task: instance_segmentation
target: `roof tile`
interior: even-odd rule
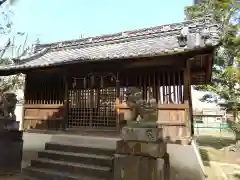
[[[12,65],[0,68],[0,70],[23,69],[37,67],[43,67],[72,62],[89,61],[93,61],[115,59],[130,58],[142,56],[152,56],[169,54],[179,52],[189,51],[199,47],[202,48],[210,45],[214,46],[218,44],[220,39],[221,29],[219,25],[213,23],[207,18],[203,18],[196,21],[190,21],[148,28],[109,35],[88,38],[77,40],[60,42],[49,44],[44,44],[36,46],[36,53],[30,56],[20,58],[21,63],[17,65]],[[188,27],[188,32],[186,46],[181,47],[178,41],[178,37],[181,35],[181,30],[186,27]],[[208,39],[204,40],[202,34],[206,27],[209,31]],[[199,45],[195,42],[199,41]]]

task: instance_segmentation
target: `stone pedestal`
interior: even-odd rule
[[[4,131],[9,130],[19,130],[19,122],[13,119],[4,119],[0,118],[0,132],[4,130]]]
[[[114,170],[114,180],[168,180],[169,174],[169,166],[167,163],[167,158],[169,157],[163,158],[165,157],[159,158],[154,158],[141,156],[129,155],[122,155],[117,154],[115,155]]]
[[[117,142],[116,152],[114,162],[114,180],[165,180],[169,180],[169,157],[166,151],[166,143],[162,139],[162,129],[157,128],[155,122],[145,122],[137,123],[135,122],[123,127],[121,134],[122,140]]]
[[[14,121],[10,122],[12,121],[6,120],[5,123],[2,119],[0,122],[0,171],[0,175],[9,174],[13,174],[21,172],[22,153],[23,149],[23,141],[22,139],[23,133],[17,129],[16,129]]]

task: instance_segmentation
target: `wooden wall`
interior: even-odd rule
[[[142,93],[141,98],[146,101],[150,101],[151,99],[155,99],[158,105],[156,114],[158,114],[156,120],[159,124],[159,126],[164,127],[164,136],[174,140],[175,139],[183,138],[191,136],[193,132],[192,124],[191,99],[190,85],[193,79],[190,66],[193,66],[194,58],[189,62],[184,56],[173,62],[178,64],[155,64],[159,62],[156,58],[152,59],[148,59],[146,63],[155,62],[151,66],[147,66],[137,63],[147,60],[136,60],[131,63],[122,63],[118,62],[97,64],[87,65],[82,64],[63,67],[55,71],[50,70],[27,73],[26,86],[25,91],[24,128],[49,129],[60,129],[66,125],[68,109],[68,98],[74,77],[78,79],[77,88],[83,89],[86,85],[84,78],[90,73],[109,73],[114,75],[115,79],[103,82],[105,87],[109,86],[116,89],[117,98],[116,101],[118,114],[116,118],[119,125],[121,120],[127,119],[121,115],[122,112],[131,111],[131,108],[126,105],[124,94],[124,89],[131,87],[138,88]],[[93,86],[89,80],[91,85],[87,88],[99,88],[101,83],[101,79],[94,81]],[[203,62],[200,58],[199,63],[195,63],[196,70],[199,66],[204,69]],[[172,62],[169,60],[166,62]]]
[[[190,84],[191,76],[189,62],[186,62],[186,66],[182,69],[172,68],[160,68],[156,70],[152,69],[149,71],[145,70],[140,72],[132,71],[124,76],[120,76],[120,87],[124,88],[128,87],[133,88],[138,88],[141,93],[142,99],[147,102],[156,101],[157,105],[154,120],[155,118],[159,126],[163,128],[163,134],[164,138],[173,143],[188,143],[193,133],[192,120],[192,116]],[[119,114],[119,124],[127,124],[123,122],[129,120],[133,117],[134,109],[131,104],[130,104],[120,96],[120,98],[118,101],[117,110]]]
[[[64,103],[65,92],[65,88],[64,79],[62,75],[55,73],[37,72],[32,73],[28,73],[26,77],[25,92],[24,116],[23,128],[26,129],[32,128],[37,129],[57,129],[61,128],[63,122],[65,117],[66,107]]]

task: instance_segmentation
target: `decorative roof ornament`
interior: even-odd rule
[[[27,61],[29,61],[39,57],[47,53],[48,49],[46,48],[43,49],[36,53],[33,53],[27,54],[23,56],[19,57],[20,62],[23,63]]]
[[[124,32],[120,35],[123,37],[127,37],[127,33],[125,32]]]
[[[89,37],[88,42],[92,42],[92,38],[90,38]]]
[[[181,31],[180,30],[180,34],[181,35],[177,36],[178,42],[180,47],[184,47],[187,46],[188,37],[189,33],[189,28],[187,27],[183,27]]]
[[[63,47],[63,43],[61,42],[59,42],[58,45],[59,48]]]

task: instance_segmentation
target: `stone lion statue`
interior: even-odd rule
[[[0,92],[0,116],[1,116],[5,118],[10,118],[16,120],[15,110],[17,102],[17,98],[15,93],[4,93]]]
[[[132,87],[133,88],[128,88],[126,95],[127,104],[130,108],[132,110],[133,116],[132,121],[139,121],[143,120],[148,121],[156,121],[157,119],[157,105],[156,100],[152,97],[149,98],[148,103],[146,100],[142,100],[142,94],[141,89],[136,88]]]

